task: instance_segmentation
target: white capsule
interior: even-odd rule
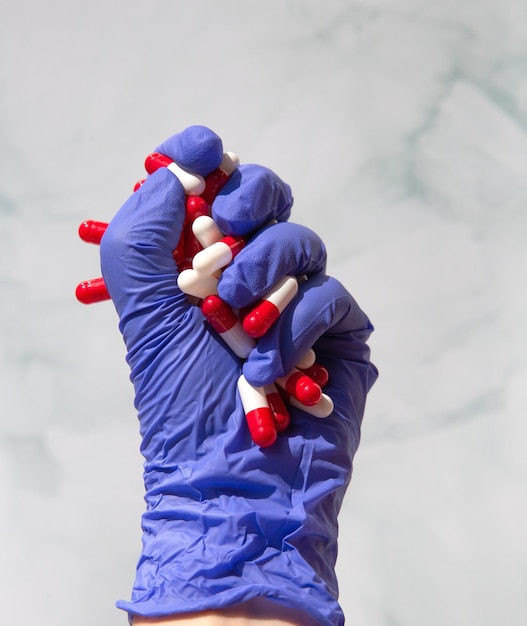
[[[192,223],[192,230],[194,235],[201,245],[206,248],[222,239],[224,235],[223,234],[211,216],[203,215],[196,218]]]
[[[181,183],[187,195],[192,196],[199,196],[205,189],[205,181],[203,177],[197,174],[194,174],[185,170],[174,162],[172,162],[167,165],[167,169],[171,171],[178,179]]]
[[[334,409],[334,404],[332,400],[328,395],[323,393],[319,402],[311,406],[306,406],[291,396],[287,399],[290,405],[300,409],[313,416],[319,418],[326,418],[330,416]]]
[[[178,277],[178,286],[181,291],[188,295],[203,299],[210,295],[217,294],[217,286],[218,280],[216,277],[200,274],[193,269],[186,269],[181,272]]]
[[[239,163],[239,158],[235,153],[227,151],[223,155],[221,163],[219,168],[229,175],[231,175],[234,170],[238,167]]]

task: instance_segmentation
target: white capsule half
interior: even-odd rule
[[[328,395],[323,393],[319,402],[311,406],[307,406],[301,403],[293,397],[289,397],[288,401],[290,405],[300,409],[313,416],[319,418],[326,418],[330,416],[334,409],[334,404],[332,400]]]
[[[198,273],[212,275],[217,271],[227,266],[232,261],[233,255],[231,248],[225,243],[221,241],[218,241],[197,253],[193,260],[193,267]]]
[[[243,329],[243,328],[240,322],[228,330],[221,334],[221,338],[238,357],[242,359],[247,359],[247,358],[256,345],[253,339],[248,336]]]
[[[234,170],[239,166],[239,159],[237,155],[233,152],[226,151],[223,156],[221,163],[219,168],[229,175],[231,175]]]
[[[223,234],[211,216],[203,215],[196,218],[192,223],[192,230],[194,235],[201,245],[206,248],[219,241],[223,238]]]
[[[181,291],[188,295],[203,299],[210,295],[214,295],[217,294],[217,286],[218,280],[216,277],[200,274],[193,269],[186,269],[181,272],[178,277],[178,286]]]
[[[167,169],[171,171],[178,179],[181,183],[185,191],[186,195],[193,196],[199,196],[205,189],[205,181],[203,177],[197,174],[194,174],[185,170],[174,162],[172,162],[167,165]]]
[[[264,296],[264,300],[275,305],[280,314],[296,295],[298,291],[298,283],[295,277],[290,276],[286,276],[278,282],[268,294]]]
[[[251,411],[255,409],[264,408],[268,408],[268,404],[264,388],[251,385],[242,374],[237,383],[240,396],[245,412]]]
[[[316,361],[316,357],[315,353],[313,349],[308,349],[308,351],[301,357],[299,361],[295,364],[296,368],[301,370],[310,368]]]

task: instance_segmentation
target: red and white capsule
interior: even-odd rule
[[[252,386],[241,374],[237,385],[239,394],[241,399],[252,440],[260,447],[269,447],[276,441],[277,433],[273,413],[268,404],[265,392],[263,387],[258,387]]]
[[[319,385],[308,376],[296,368],[293,368],[287,375],[277,378],[276,383],[286,391],[291,396],[303,405],[308,406],[312,406],[318,403],[322,396],[322,391]]]
[[[184,188],[186,195],[193,196],[198,196],[202,194],[205,189],[205,181],[203,177],[199,175],[188,171],[181,167],[165,155],[158,153],[152,153],[145,158],[145,169],[150,174],[163,167],[165,167],[176,176]]]
[[[225,236],[220,240],[203,249],[194,256],[193,263],[193,268],[201,274],[209,274],[211,275],[227,266],[245,245],[245,240],[241,237]]]
[[[295,277],[287,276],[280,280],[260,302],[257,306],[244,317],[243,324],[244,329],[250,336],[257,338],[262,337],[272,326],[286,307],[292,300],[298,292],[298,283]]]
[[[201,310],[204,316],[228,346],[239,358],[246,359],[255,346],[255,341],[245,333],[238,318],[229,305],[222,300],[216,295],[209,295],[203,301],[201,305]]]

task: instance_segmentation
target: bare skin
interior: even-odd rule
[[[207,611],[196,613],[175,615],[158,618],[150,618],[135,616],[133,620],[133,626],[245,626],[317,626],[316,622],[305,613],[285,607],[263,598],[257,598],[246,603],[224,609]]]

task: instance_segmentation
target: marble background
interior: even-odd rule
[[[77,282],[99,275],[98,250],[77,239],[77,225],[86,218],[109,220],[142,175],[142,160],[162,139],[194,122],[212,126],[244,161],[265,163],[292,184],[296,197],[294,219],[316,229],[329,244],[330,272],[344,281],[377,326],[371,345],[381,376],[370,397],[354,478],[341,518],[340,578],[343,604],[350,624],[365,626],[514,626],[527,623],[526,454],[527,338],[527,3],[523,0],[340,0],[195,1],[161,0],[54,0],[17,3],[0,0],[0,289],[0,537],[0,603],[3,620],[11,624],[102,626],[127,623],[113,602],[129,594],[140,543],[142,484],[137,428],[123,346],[111,303],[82,307],[73,297]]]

